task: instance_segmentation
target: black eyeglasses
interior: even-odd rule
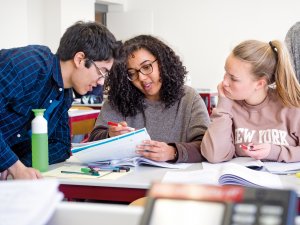
[[[102,78],[106,79],[109,75],[110,70],[109,72],[106,68],[103,68],[105,67],[99,68],[93,60],[90,60],[90,61],[95,67],[99,76],[98,80],[100,80]],[[104,69],[104,73],[103,71]]]
[[[139,78],[139,73],[142,73],[144,75],[148,75],[152,73],[153,72],[153,68],[152,64],[158,60],[156,59],[150,63],[146,64],[143,65],[139,70],[133,69],[128,69],[127,72],[127,77],[130,81],[134,81]]]

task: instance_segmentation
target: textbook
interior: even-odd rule
[[[151,139],[145,127],[144,128],[134,131],[121,135],[97,141],[77,144],[73,145],[71,150],[73,155],[79,162],[88,164],[102,166],[100,165],[129,166],[135,166],[139,165],[144,164],[160,167],[169,168],[187,168],[191,164],[182,163],[178,163],[174,164],[165,162],[161,162],[155,161],[142,157],[136,153],[136,146],[141,144],[143,140],[151,140]]]
[[[143,157],[133,157],[129,158],[119,159],[105,161],[101,161],[87,164],[90,166],[99,166],[99,167],[108,165],[115,166],[131,166],[133,167],[141,165],[147,165],[165,168],[184,169],[190,166],[192,164],[186,163],[179,163],[173,164],[171,163],[154,161]]]
[[[249,187],[256,187],[279,188],[283,188],[283,186],[279,176],[268,172],[254,170],[242,165],[237,164],[233,163],[226,163],[221,166],[217,164],[215,168],[205,169],[200,170],[196,171],[178,172],[167,172],[163,178],[163,182],[172,182],[193,183],[202,184],[225,185],[237,185]]]
[[[146,128],[137,130],[121,135],[101,140],[73,145],[71,151],[74,157],[76,157],[80,162],[85,163],[89,163],[99,161],[111,160],[118,159],[129,158],[139,156],[136,152],[136,146],[141,144],[143,140],[151,140]]]

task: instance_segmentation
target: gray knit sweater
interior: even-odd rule
[[[149,134],[152,140],[160,141],[168,143],[176,147],[178,152],[178,158],[177,162],[200,162],[204,160],[200,153],[200,146],[202,138],[209,124],[209,116],[205,105],[202,99],[199,95],[192,87],[184,86],[185,95],[171,107],[167,109],[165,108],[163,103],[159,101],[150,101],[145,98],[146,109],[135,116],[125,118],[117,111],[112,108],[108,101],[104,103],[99,116],[96,122],[96,126],[91,134],[89,141],[104,139],[108,137],[107,121],[113,121],[117,122],[126,121],[129,126],[138,129],[146,127]]]
[[[289,49],[292,59],[293,64],[296,72],[296,75],[299,82],[300,80],[300,22],[298,22],[292,26],[289,30],[286,36],[285,41],[288,49]]]

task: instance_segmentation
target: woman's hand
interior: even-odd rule
[[[260,144],[256,145],[251,144],[251,149],[250,147],[247,151],[246,149],[245,152],[248,156],[253,158],[259,160],[267,158],[267,157],[270,153],[271,149],[271,144],[265,143],[264,144]]]
[[[127,123],[125,121],[121,121],[123,122],[118,123],[115,125],[109,125],[108,127],[109,137],[112,137],[124,134],[135,130],[134,128],[128,127]]]
[[[159,161],[165,161],[174,160],[176,155],[177,151],[175,148],[175,147],[169,145],[164,142],[160,142],[151,140],[146,140],[144,141],[143,141],[142,145],[138,145],[136,148],[136,152],[142,156],[152,160]]]
[[[222,97],[226,97],[224,93],[223,81],[219,83],[217,87],[218,92],[218,96]]]

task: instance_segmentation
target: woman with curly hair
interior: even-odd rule
[[[203,101],[193,88],[184,85],[184,80],[187,72],[179,58],[171,48],[153,36],[145,35],[140,35],[125,42],[123,48],[125,55],[125,60],[115,65],[112,69],[109,76],[106,81],[106,89],[108,92],[108,99],[104,104],[100,114],[96,122],[96,126],[92,132],[89,141],[103,139],[130,132],[132,128],[139,129],[146,127],[149,134],[152,140],[146,140],[140,145],[136,147],[136,152],[142,156],[157,161],[188,162],[199,162],[204,160],[200,153],[200,143],[209,123],[209,116],[205,105]],[[107,126],[108,121],[113,121],[118,122],[118,126]]]

